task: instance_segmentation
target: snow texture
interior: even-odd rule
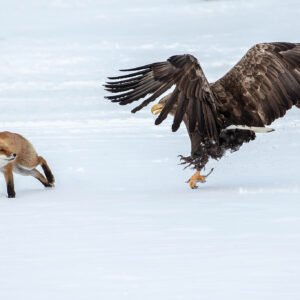
[[[216,170],[198,190],[189,190],[185,182],[193,173],[178,166],[178,154],[189,155],[189,141],[184,127],[175,134],[171,133],[169,121],[159,127],[153,125],[154,118],[148,109],[134,115],[129,113],[131,107],[122,107],[106,102],[102,86],[106,76],[117,74],[118,69],[164,60],[174,54],[190,53],[198,57],[209,80],[214,81],[230,69],[253,44],[266,41],[284,41],[299,42],[300,5],[298,0],[275,1],[267,0],[240,1],[230,0],[211,1],[119,0],[10,0],[1,2],[0,21],[0,131],[7,130],[24,134],[48,161],[56,177],[56,188],[46,190],[34,178],[15,176],[17,199],[7,199],[4,178],[1,178],[0,211],[0,300],[53,300],[121,300],[200,300],[254,300],[298,300],[300,296],[300,185],[299,181],[300,111],[293,108],[285,117],[272,124],[275,132],[259,135],[257,139],[237,152],[208,165]]]

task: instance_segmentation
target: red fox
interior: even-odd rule
[[[0,169],[4,175],[6,181],[8,198],[14,198],[16,194],[14,189],[14,185],[13,172],[23,175],[27,176],[31,175],[37,179],[46,187],[53,187],[55,180],[53,175],[45,159],[37,154],[34,148],[31,143],[22,136],[18,134],[9,132],[0,132]],[[40,173],[36,168],[40,164],[45,174],[45,176]]]

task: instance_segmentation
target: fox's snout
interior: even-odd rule
[[[9,156],[9,160],[14,160],[17,156],[17,154],[16,153],[12,153],[10,157]]]
[[[17,156],[17,154],[6,149],[2,148],[0,148],[0,159],[5,160],[11,161],[15,159]]]

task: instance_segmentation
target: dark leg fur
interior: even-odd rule
[[[32,172],[31,175],[41,182],[45,187],[52,187],[53,185],[49,183],[47,179],[36,169],[34,169],[30,172]]]
[[[48,181],[50,185],[53,185],[55,181],[54,175],[53,175],[49,166],[48,166],[47,162],[44,158],[40,156],[39,159],[39,161],[43,170]]]
[[[14,182],[12,182],[14,181],[10,182],[7,184],[7,188],[8,198],[15,198],[16,194],[14,188]]]
[[[8,199],[9,198],[15,198],[16,194],[14,188],[14,181],[12,169],[12,166],[8,166],[8,168],[4,174],[6,182],[7,188]]]

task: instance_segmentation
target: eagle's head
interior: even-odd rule
[[[171,95],[172,94],[170,94],[160,99],[160,100],[157,104],[153,105],[151,109],[152,114],[156,115],[160,114],[164,107],[166,103],[169,99]],[[169,114],[172,114],[170,115],[174,116],[176,111],[177,105],[176,103],[175,103],[172,108]]]

